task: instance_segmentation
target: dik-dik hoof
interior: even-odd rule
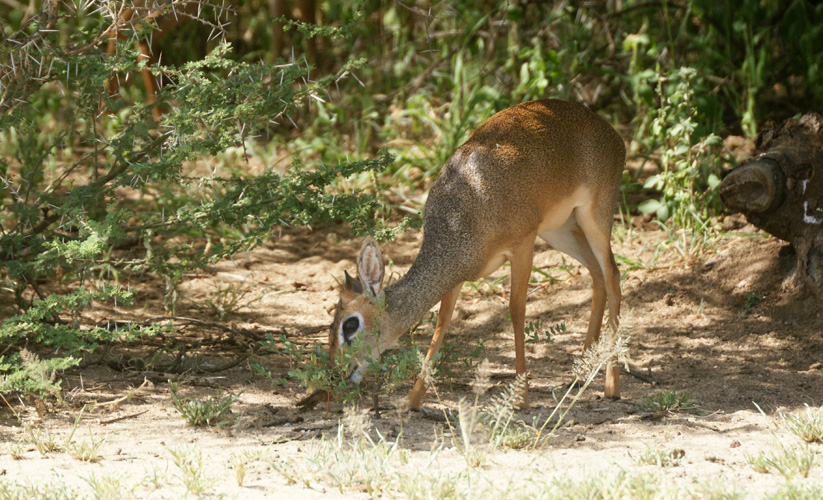
[[[520,400],[516,406],[519,410],[528,410],[530,407],[530,400],[528,390],[529,385],[527,379],[520,393]]]
[[[415,385],[408,397],[407,402],[407,408],[414,411],[419,411],[421,408],[422,400],[425,394],[427,389],[423,380],[419,378],[415,381]]]
[[[606,378],[604,392],[604,396],[609,399],[616,400],[620,399],[620,367],[614,364],[608,364],[606,371]]]

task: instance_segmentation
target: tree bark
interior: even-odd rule
[[[284,45],[284,31],[283,24],[279,21],[273,21],[272,28],[272,36],[271,43],[273,58],[272,62],[274,62],[281,56]],[[286,5],[285,0],[268,0],[269,12],[272,17],[278,19],[286,15]]]
[[[309,24],[317,24],[317,20],[315,4],[315,0],[299,0],[297,6],[297,17],[303,22]],[[316,37],[310,37],[305,39],[305,44],[306,56],[309,62],[315,65],[315,67],[320,67],[320,62],[318,59],[318,55]]]
[[[758,134],[756,156],[730,172],[724,179],[720,187],[721,198],[728,208],[742,212],[752,224],[777,237],[791,243],[797,254],[797,275],[812,293],[823,303],[823,115],[809,112],[798,119],[790,119],[780,126],[767,129]]]

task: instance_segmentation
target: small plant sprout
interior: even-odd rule
[[[750,309],[754,307],[762,301],[765,297],[752,292],[745,292],[744,309]]]
[[[90,428],[89,429],[89,436],[87,440],[83,440],[78,443],[68,444],[67,449],[70,455],[75,459],[87,462],[95,462],[100,459],[99,450],[106,441],[105,437],[97,439],[94,436]]]
[[[648,446],[638,457],[632,457],[638,464],[647,465],[653,465],[659,467],[671,467],[680,465],[682,459],[685,455],[685,451],[681,449],[675,449],[659,448]]]
[[[93,492],[95,499],[114,500],[116,499],[131,498],[133,493],[123,485],[121,477],[114,474],[101,475],[99,476],[93,472],[88,476],[82,478],[89,486]]]
[[[564,322],[559,323],[544,330],[542,320],[538,319],[539,320],[531,322],[525,327],[526,343],[550,343],[553,341],[552,336],[565,332],[567,329]],[[543,335],[541,338],[541,332]]]
[[[23,458],[25,450],[25,444],[23,438],[19,438],[16,442],[8,444],[8,452],[12,459],[16,460],[20,460]]]
[[[76,458],[88,461],[93,461],[96,457],[96,452],[102,444],[104,440],[100,440],[96,441],[92,438],[91,442],[80,445],[72,445],[71,442],[87,406],[84,406],[78,413],[70,432],[64,439],[59,439],[47,429],[41,430],[35,429],[31,424],[27,423],[23,426],[28,436],[28,440],[37,450],[42,455],[55,451],[69,451],[74,457],[77,452]],[[82,456],[87,458],[78,458]]]
[[[515,410],[522,405],[527,388],[527,379],[526,374],[521,374],[516,377],[514,382],[508,386],[503,393],[492,397],[490,409],[484,414],[484,422],[489,431],[489,440],[495,449],[505,440],[507,432],[512,424],[515,416]]]
[[[807,443],[815,443],[823,442],[823,407],[813,408],[806,405],[806,409],[792,414],[780,414],[784,427]]]
[[[169,382],[173,406],[191,426],[207,426],[220,428],[234,423],[237,417],[231,413],[231,405],[240,398],[240,394],[229,394],[225,396],[209,397],[202,400],[196,400],[180,395],[178,389],[178,385],[170,380]]]
[[[679,393],[675,390],[662,390],[645,397],[634,405],[639,410],[648,413],[654,413],[663,412],[672,414],[677,413],[683,413],[698,414],[702,413],[698,403],[692,400],[690,394],[686,393]]]
[[[476,281],[466,281],[464,285],[482,297],[486,298],[501,295],[502,291],[502,286],[508,277],[509,276],[502,276],[494,279],[482,278]]]
[[[231,454],[231,464],[238,486],[243,486],[247,471],[247,466],[252,462],[265,460],[269,452],[269,448],[262,448],[264,449],[251,450],[247,450],[240,452]]]
[[[47,429],[42,431],[35,429],[28,423],[24,425],[24,427],[28,435],[30,443],[34,445],[37,450],[41,455],[45,455],[50,452],[57,451],[61,451],[65,450],[65,443],[59,440],[48,431]]]
[[[326,401],[332,398],[348,403],[353,403],[368,389],[375,388],[370,393],[376,410],[378,407],[378,399],[381,393],[386,394],[390,393],[399,385],[407,382],[418,369],[418,348],[408,338],[408,343],[375,355],[371,351],[361,336],[349,344],[342,345],[336,351],[333,359],[320,344],[316,343],[308,350],[289,341],[284,335],[280,335],[281,348],[277,348],[272,337],[267,337],[262,344],[265,349],[285,351],[294,367],[288,373],[290,377],[297,380],[311,394],[297,404],[309,409],[321,401]],[[353,383],[349,376],[362,360],[367,361],[366,378],[374,383]]]
[[[755,455],[746,455],[746,461],[756,472],[763,473],[776,472],[782,475],[787,479],[791,479],[798,476],[806,478],[815,463],[815,453],[807,445],[802,447],[789,447],[778,441],[777,449]]]
[[[627,361],[629,350],[628,345],[630,338],[621,327],[612,341],[606,336],[602,336],[599,341],[575,361],[573,369],[575,375],[579,381],[586,381],[595,376],[602,369],[610,363],[622,364],[625,365]]]
[[[402,345],[396,349],[385,351],[375,358],[367,356],[369,360],[369,366],[367,371],[368,379],[375,381],[375,388],[372,392],[373,407],[379,417],[379,408],[378,399],[381,394],[386,395],[390,394],[399,386],[409,381],[419,369],[419,349],[412,343]]]
[[[243,486],[244,481],[246,474],[246,466],[247,464],[246,457],[241,454],[235,454],[237,453],[231,455],[231,466],[234,472],[235,478],[238,486]]]
[[[184,484],[188,493],[198,497],[204,496],[211,488],[214,482],[214,478],[207,478],[206,474],[203,467],[202,451],[180,447],[169,450],[174,464],[180,472],[179,477]]]
[[[606,364],[614,361],[625,362],[628,338],[618,335],[616,340],[611,344],[605,336],[576,363],[575,372],[579,380],[584,380],[583,384],[567,406],[563,406],[566,399],[571,394],[572,385],[549,416],[541,425],[527,425],[515,418],[515,411],[522,404],[527,382],[525,374],[520,375],[502,393],[492,397],[488,408],[481,408],[480,399],[489,389],[490,367],[488,361],[482,362],[478,367],[473,385],[474,401],[471,405],[466,399],[461,399],[458,405],[458,438],[455,445],[470,467],[482,466],[488,460],[488,454],[503,447],[518,449],[531,445],[533,449],[550,437],[561,423],[567,413]],[[543,434],[551,421],[555,421],[555,425],[548,434]]]
[[[168,470],[168,462],[165,462],[165,468],[161,469],[158,465],[152,465],[150,469],[146,469],[144,476],[140,484],[144,485],[155,490],[160,489],[167,482]]]

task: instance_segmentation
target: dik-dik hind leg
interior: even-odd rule
[[[517,248],[513,252],[510,260],[511,264],[511,275],[510,312],[514,332],[515,346],[515,367],[517,375],[526,374],[525,341],[525,323],[526,301],[528,290],[528,284],[532,269],[534,248],[534,239],[536,235],[531,235]],[[522,401],[520,407],[524,409],[529,407],[528,390],[528,381],[526,381],[522,396]]]
[[[612,221],[611,206],[608,211],[602,210],[600,215],[585,207],[579,207],[577,215],[578,222],[595,257],[601,270],[601,275],[605,277],[605,290],[609,307],[609,338],[613,341],[617,333],[621,300],[622,296],[619,283],[619,273],[610,244]],[[607,364],[604,392],[605,397],[616,399],[620,398],[620,375],[619,368],[613,360]]]
[[[609,287],[610,292],[609,315],[608,326],[616,334],[619,324],[619,317],[622,298],[622,294],[620,286],[620,273],[610,247],[609,249],[609,261],[612,279],[607,284]]]
[[[611,249],[609,249],[609,260],[611,268],[611,273],[607,272],[607,276],[611,275],[612,279],[607,281],[607,286],[609,286],[609,307],[608,334],[612,340],[616,340],[618,329],[620,307],[622,296],[619,283],[620,275]],[[616,399],[620,398],[620,370],[616,363],[612,362],[607,365],[604,393],[605,397]]]
[[[588,270],[592,279],[593,290],[592,303],[592,308],[586,336],[583,346],[583,351],[587,350],[599,339],[606,302],[606,292],[605,279],[599,264],[583,231],[577,224],[576,218],[573,214],[564,225],[557,229],[539,234],[542,238],[547,241],[553,248],[570,256],[585,266]]]
[[[607,299],[609,300],[610,316],[609,325],[614,321],[615,328],[620,302],[619,277],[609,245],[610,229],[606,231],[605,226],[611,227],[610,219],[601,223],[592,220],[591,211],[578,206],[567,221],[560,227],[540,234],[553,248],[567,254],[581,263],[589,270],[593,286],[592,309],[587,332],[583,347],[584,352],[596,343],[600,337],[603,317]],[[609,364],[607,368],[605,388],[604,392],[607,397],[615,398],[619,397],[619,371]],[[612,270],[604,273],[602,262],[612,262]],[[597,252],[603,252],[603,241],[605,241],[605,259],[599,258]],[[612,300],[616,293],[617,301]],[[584,226],[589,228],[588,232]]]
[[[577,244],[575,250],[576,254],[569,253],[582,263],[589,270],[592,280],[593,289],[592,302],[592,309],[586,337],[583,346],[584,353],[599,341],[607,298],[610,294],[606,289],[608,281],[604,276],[597,258],[588,240],[580,227],[575,227],[572,233],[573,239]],[[612,363],[608,363],[606,369],[606,378],[604,386],[604,396],[615,399],[619,398],[619,369]],[[615,315],[611,315],[609,322],[611,326],[612,319]],[[608,335],[612,335],[611,329]],[[612,310],[610,305],[610,315]]]
[[[437,322],[434,335],[425,359],[427,364],[442,346],[446,331],[452,318],[453,312],[462,285],[462,281],[442,298],[437,318]],[[419,410],[427,388],[423,379],[418,377],[408,399],[407,404],[410,409]]]

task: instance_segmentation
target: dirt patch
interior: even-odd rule
[[[87,367],[64,374],[64,403],[47,408],[30,401],[15,401],[2,412],[0,473],[6,480],[35,485],[58,483],[85,493],[108,478],[138,498],[177,498],[189,491],[184,464],[197,462],[208,486],[204,493],[249,498],[367,495],[314,483],[292,485],[269,465],[273,460],[300,462],[311,439],[335,435],[343,406],[336,402],[301,414],[293,405],[303,394],[293,381],[277,386],[252,371],[245,357],[269,333],[305,345],[325,341],[340,278],[346,269],[353,273],[360,240],[349,240],[340,228],[323,232],[290,231],[266,246],[190,277],[181,287],[184,297],[178,310],[177,334],[92,354]],[[755,402],[768,416],[823,404],[823,321],[821,304],[789,278],[794,259],[785,243],[768,237],[728,237],[703,261],[688,265],[672,253],[659,253],[660,232],[642,231],[613,247],[624,263],[622,326],[631,334],[631,365],[654,383],[623,375],[623,400],[602,400],[602,375],[571,412],[547,450],[496,452],[484,470],[508,478],[532,467],[554,476],[582,478],[604,471],[640,468],[637,457],[650,449],[680,450],[680,466],[665,469],[670,477],[686,482],[724,477],[755,497],[777,483],[777,476],[755,472],[745,458],[794,438],[774,431],[773,420],[758,412]],[[527,303],[527,321],[541,320],[545,326],[565,323],[567,331],[553,334],[551,343],[526,344],[532,407],[518,416],[528,423],[545,417],[555,405],[555,389],[570,381],[573,361],[580,352],[589,314],[591,290],[586,269],[544,246],[537,246],[535,282]],[[495,395],[514,379],[513,338],[508,317],[506,267],[485,281],[463,289],[447,341],[445,371],[441,374],[440,401],[427,395],[425,408],[455,410],[461,397],[471,397],[472,372],[464,360],[488,358],[492,364]],[[390,410],[401,404],[412,384],[396,390],[375,427],[389,440],[402,435],[402,445],[419,461],[440,444],[442,463],[462,462],[446,425],[430,414]],[[236,422],[220,430],[190,427],[172,407],[168,379],[176,378],[184,394],[194,398],[242,393],[232,407]],[[664,388],[690,393],[702,414],[649,414],[636,409],[635,402]],[[84,462],[63,451],[38,452],[33,436],[65,443],[83,405],[90,405],[80,417],[72,443],[100,442],[97,461]],[[412,264],[421,235],[411,233],[384,247],[390,279],[396,279]],[[244,286],[251,305],[226,314],[222,321],[207,313],[218,289],[232,283]],[[128,311],[96,310],[90,321],[163,315],[152,307],[161,295],[147,283],[142,306]],[[140,360],[165,358],[170,369],[183,348],[198,361],[184,374],[142,369]],[[275,377],[286,377],[290,361],[283,354],[258,352],[254,359]],[[425,347],[428,343],[425,323],[414,339]],[[810,475],[819,486],[823,473],[818,465]],[[241,488],[235,475],[239,467],[247,471]],[[174,339],[179,350],[164,348]]]

